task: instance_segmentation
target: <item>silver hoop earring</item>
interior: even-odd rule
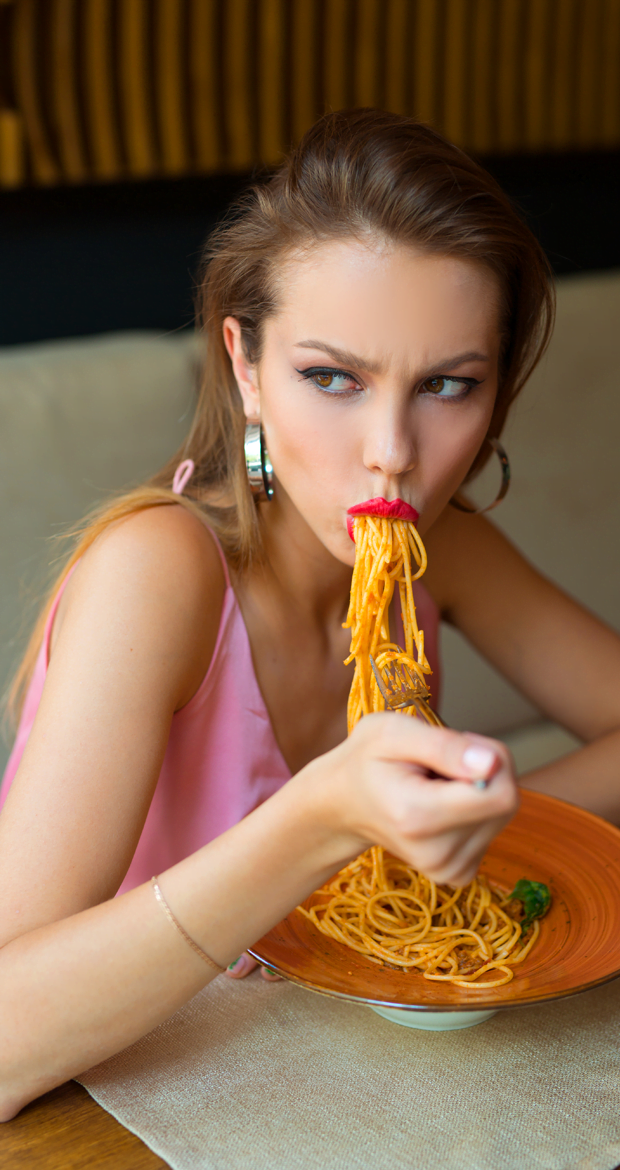
[[[265,500],[270,500],[274,494],[273,470],[266,447],[261,423],[248,423],[245,429],[244,450],[246,467],[250,489],[256,501]]]
[[[493,502],[489,505],[483,508],[477,508],[471,505],[461,502],[454,496],[449,502],[453,507],[463,512],[471,514],[480,514],[488,512],[496,507],[505,497],[509,489],[511,478],[511,471],[508,457],[505,450],[498,440],[494,438],[490,438],[487,440],[497,455],[500,462],[502,479],[499,491]]]

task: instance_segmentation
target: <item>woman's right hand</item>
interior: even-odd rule
[[[472,878],[489,843],[518,809],[518,792],[509,753],[502,743],[485,738],[435,727],[390,713],[365,717],[349,738],[326,756],[318,757],[292,783],[314,784],[328,794],[328,819],[336,841],[345,854],[342,863],[371,844],[381,844],[439,883],[462,885]],[[229,978],[245,978],[259,965],[246,951],[227,969]],[[352,832],[350,843],[339,842],[343,826]],[[268,980],[279,979],[263,968],[260,973]],[[486,789],[475,788],[476,780],[489,782]],[[430,771],[447,779],[429,779]]]
[[[380,844],[437,882],[460,885],[472,879],[491,840],[518,810],[519,796],[510,754],[502,743],[480,736],[437,727],[390,712],[366,716],[344,743],[303,770],[327,788],[327,805],[332,822],[349,836],[351,857],[372,844]],[[486,789],[475,785],[480,779],[487,782]]]

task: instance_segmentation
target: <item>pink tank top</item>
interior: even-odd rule
[[[226,581],[220,625],[211,664],[195,696],[173,716],[167,748],[154,796],[132,861],[119,892],[126,892],[183,859],[228,829],[277,791],[291,776],[279,749],[255,674],[248,635],[221,548],[218,544]],[[0,796],[1,809],[19,765],[40,702],[48,666],[51,635],[55,614],[70,573],[56,596],[47,621],[43,641],[27,694],[15,742],[5,773]],[[432,686],[434,705],[438,700],[438,609],[420,581],[414,587],[419,624],[425,631],[425,650],[433,671]]]

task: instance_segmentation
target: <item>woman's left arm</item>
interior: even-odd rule
[[[429,563],[428,584],[445,617],[509,680],[548,717],[584,741],[584,747],[555,762],[530,773],[521,781],[525,786],[577,804],[620,824],[620,636],[533,568],[507,538],[486,519],[447,510],[428,534]]]

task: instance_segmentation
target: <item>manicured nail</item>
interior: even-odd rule
[[[255,964],[251,958],[246,954],[244,953],[231,964],[228,969],[232,977],[242,977],[249,973],[254,968]]]
[[[496,755],[492,750],[478,745],[471,745],[463,752],[462,762],[467,771],[479,780],[488,778],[489,773],[496,762]]]

